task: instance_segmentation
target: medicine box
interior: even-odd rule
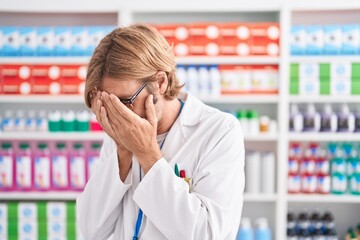
[[[352,55],[359,54],[360,52],[360,25],[358,24],[354,24],[350,25],[343,25],[342,28],[342,54],[347,54]]]
[[[21,27],[20,30],[20,55],[23,56],[35,56],[36,51],[37,47],[37,37],[36,28],[34,27]]]
[[[19,28],[15,27],[3,27],[2,30],[3,39],[2,44],[2,50],[1,52],[2,56],[19,56],[20,51],[20,33]]]
[[[329,25],[325,26],[325,35],[324,39],[325,49],[325,54],[328,55],[337,55],[341,53],[342,45],[342,30],[340,25]]]
[[[89,35],[88,28],[84,27],[72,27],[72,48],[71,55],[74,56],[85,56],[86,51],[88,50],[89,40]]]
[[[290,43],[290,50],[292,55],[302,55],[306,53],[307,47],[307,32],[305,27],[304,26],[296,25],[297,26],[292,26],[291,30]]]
[[[56,27],[55,30],[55,55],[58,56],[69,56],[71,51],[72,43],[72,35],[71,28],[69,27]]]
[[[55,32],[54,28],[50,27],[38,27],[37,30],[37,46],[36,55],[39,56],[50,56],[55,55]]]
[[[324,29],[322,26],[318,25],[313,25],[315,26],[308,26],[307,29],[307,49],[306,53],[310,55],[320,55],[324,53]]]

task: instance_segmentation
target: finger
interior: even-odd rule
[[[95,114],[97,119],[100,124],[102,124],[101,121],[102,123],[101,119],[101,115],[100,112],[101,108],[103,105],[102,101],[101,101],[99,98],[96,102]]]
[[[109,136],[114,136],[114,132],[112,126],[109,121],[105,107],[102,106],[100,109],[100,113],[102,121],[102,126],[105,131],[106,132],[107,132]]]
[[[96,114],[97,110],[97,100],[101,99],[100,98],[100,93],[98,90],[91,100],[91,108],[92,112]]]
[[[146,118],[152,126],[156,126],[157,124],[157,119],[155,107],[153,101],[153,95],[151,94],[147,97],[145,106],[146,108]]]
[[[114,111],[116,113],[122,117],[124,119],[131,123],[135,121],[141,120],[140,119],[140,117],[123,104],[115,95],[111,94],[110,94],[109,98],[110,102],[109,103]]]
[[[126,118],[125,120],[122,116],[119,116],[118,112],[111,102],[110,97],[109,99],[109,94],[105,92],[102,92],[101,96],[103,100],[105,106],[107,110],[108,116],[113,122],[126,122]]]

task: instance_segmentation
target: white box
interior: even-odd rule
[[[351,92],[351,80],[346,78],[347,79],[341,78],[331,78],[330,89],[330,94],[336,96],[350,96]]]
[[[30,221],[20,220],[18,222],[18,228],[19,238],[22,239],[29,239],[27,238],[34,239],[39,239],[37,238],[38,234],[38,228],[37,221],[29,220]]]
[[[299,78],[300,80],[305,79],[319,78],[319,76],[320,68],[318,63],[302,63],[304,64],[299,64]]]
[[[1,203],[0,204],[0,222],[7,222],[8,220],[8,215],[7,204]]]
[[[338,77],[344,78],[348,78],[350,81],[351,77],[351,72],[352,64],[349,62],[344,62],[340,63],[341,62],[337,63],[331,63],[330,66],[330,77],[333,78],[340,78]]]
[[[32,27],[24,27],[20,28],[20,55],[23,56],[35,56],[35,54],[37,46],[37,36],[36,29]]]
[[[292,26],[291,30],[290,43],[290,47],[291,55],[301,55],[305,54],[307,46],[307,35],[306,28],[303,26]]]
[[[319,79],[313,78],[315,79],[304,79],[300,80],[300,95],[305,96],[318,96],[320,93],[320,84]]]
[[[48,202],[47,205],[47,219],[51,221],[52,220],[66,220],[66,203],[62,202]]]
[[[7,239],[8,233],[8,227],[7,220],[5,221],[0,220],[0,239]]]
[[[24,221],[31,221],[29,220],[37,221],[37,205],[34,203],[19,203],[18,206],[18,219]]]
[[[324,53],[324,30],[322,26],[308,26],[307,29],[307,49],[306,53],[312,55],[319,55]]]
[[[47,232],[48,236],[54,236],[65,237],[66,235],[66,227],[65,220],[61,221],[63,220],[58,221],[56,220],[48,220],[47,225]]]
[[[72,38],[71,28],[69,27],[57,27],[55,30],[55,55],[58,56],[68,56],[71,54]]]
[[[72,30],[72,50],[71,52],[73,56],[85,56],[88,49],[89,41],[89,33],[87,28],[85,27],[73,27]]]
[[[343,31],[342,38],[342,54],[359,54],[360,52],[360,25],[356,25],[354,24],[352,25],[343,25],[342,28],[342,33]]]
[[[328,25],[330,26],[325,26],[325,35],[324,39],[325,49],[325,54],[332,55],[340,54],[341,53],[342,45],[342,30],[340,25]]]

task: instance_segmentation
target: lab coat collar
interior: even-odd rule
[[[182,100],[183,100],[185,104],[183,108],[182,112],[179,117],[180,117],[180,121],[181,125],[189,126],[193,126],[199,123],[203,116],[203,103],[188,93],[181,92],[178,97]]]

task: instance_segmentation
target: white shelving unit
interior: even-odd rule
[[[129,1],[105,0],[101,2],[90,0],[80,0],[76,1],[66,0],[51,2],[40,0],[33,0],[30,5],[27,0],[3,0],[0,5],[0,21],[9,25],[44,25],[44,21],[52,25],[80,25],[103,24],[126,25],[141,21],[154,21],[154,23],[188,22],[192,21],[223,21],[227,22],[236,21],[262,22],[269,21],[279,21],[281,30],[281,53],[279,57],[187,57],[177,58],[177,63],[181,65],[200,64],[240,64],[259,65],[264,64],[279,65],[280,86],[278,95],[260,95],[224,96],[217,98],[202,98],[204,102],[212,105],[221,106],[235,105],[240,107],[251,105],[255,108],[264,106],[272,111],[278,122],[278,133],[272,135],[246,136],[244,141],[251,142],[252,146],[271,147],[277,156],[276,183],[277,193],[270,195],[252,194],[244,194],[244,212],[251,210],[268,216],[274,233],[274,239],[286,239],[286,215],[288,208],[294,205],[311,204],[329,204],[336,211],[340,211],[339,206],[345,208],[356,208],[350,214],[360,207],[360,196],[342,195],[293,195],[287,194],[287,173],[288,151],[289,142],[296,141],[306,142],[311,141],[360,141],[360,134],[312,134],[288,133],[289,103],[360,103],[360,97],[313,97],[289,96],[289,67],[290,63],[318,62],[325,63],[349,61],[359,61],[359,56],[310,56],[293,57],[289,55],[289,36],[292,23],[297,24],[319,24],[319,21],[313,19],[321,17],[328,24],[345,23],[351,17],[360,16],[360,0],[337,1],[339,0],[299,1],[278,0],[272,1],[257,0],[248,2],[243,1],[227,0],[210,3],[204,0],[179,2],[162,0],[148,1]],[[1,95],[0,100],[0,110],[14,106],[32,104],[48,106],[51,110],[53,104],[60,104],[73,107],[85,104],[82,96],[65,95],[59,96],[21,96]],[[41,133],[31,134],[2,132],[0,136],[0,140],[103,140],[104,133]],[[87,64],[90,57],[0,57],[0,64]],[[19,200],[74,200],[78,194],[77,192],[38,192],[34,193],[13,192],[0,194],[0,201]],[[337,219],[337,227],[341,223],[341,219]],[[347,15],[342,18],[337,16]]]

